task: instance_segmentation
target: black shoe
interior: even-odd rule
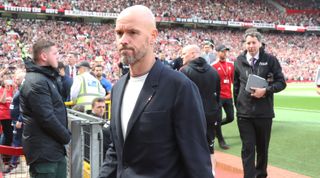
[[[226,141],[223,141],[219,142],[220,149],[221,148],[223,149],[226,150],[230,148],[231,147],[224,142]]]

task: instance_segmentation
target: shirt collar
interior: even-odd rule
[[[251,59],[253,58],[247,51],[246,56],[246,58],[249,64],[251,63]],[[254,57],[257,61],[259,58],[259,50],[258,52]]]

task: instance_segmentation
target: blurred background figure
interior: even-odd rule
[[[61,82],[61,87],[62,85],[61,91],[61,95],[63,99],[64,103],[66,101],[70,101],[70,90],[73,82],[73,78],[72,78],[68,75],[66,75],[65,70],[67,68],[62,62],[58,62],[58,71],[60,76]]]

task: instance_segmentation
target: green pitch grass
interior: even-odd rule
[[[272,133],[269,150],[269,164],[281,168],[316,178],[320,178],[320,95],[316,94],[314,82],[307,84],[289,84],[285,90],[275,95],[275,108],[276,116],[273,123],[272,129]],[[227,125],[222,128],[226,141],[231,147],[231,149],[225,151],[220,149],[217,144],[216,146],[217,150],[232,154],[238,156],[241,154],[241,142],[239,136],[239,132],[235,121]]]

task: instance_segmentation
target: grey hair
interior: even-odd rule
[[[246,30],[246,31],[244,35],[244,41],[248,36],[255,37],[256,37],[259,42],[262,42],[262,39],[263,37],[261,33],[256,30],[258,29],[250,29]]]

